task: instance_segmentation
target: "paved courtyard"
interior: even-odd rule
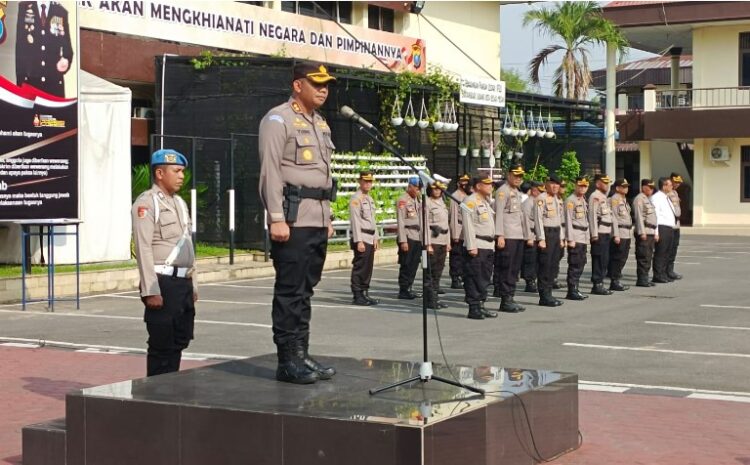
[[[750,464],[750,337],[750,304],[747,300],[747,272],[750,255],[750,238],[740,237],[684,236],[676,268],[685,276],[683,280],[650,288],[635,288],[610,296],[591,296],[586,302],[567,302],[556,310],[536,306],[537,296],[518,292],[517,299],[528,307],[522,314],[501,314],[497,320],[468,321],[461,291],[449,290],[445,298],[451,307],[428,315],[430,358],[433,362],[552,369],[579,373],[581,381],[581,428],[585,444],[579,451],[559,459],[559,463],[716,463]],[[146,366],[141,354],[147,337],[136,292],[85,297],[77,311],[71,303],[58,303],[53,314],[38,303],[23,312],[19,305],[0,305],[0,366],[9,367],[0,385],[0,463],[17,463],[20,452],[19,425],[62,416],[62,390],[142,376]],[[409,360],[421,360],[421,302],[397,300],[396,266],[383,266],[376,269],[371,295],[382,300],[377,307],[352,306],[347,270],[327,272],[318,288],[314,299],[312,351],[317,354]],[[188,350],[189,363],[213,363],[223,359],[258,355],[274,351],[270,331],[270,306],[273,278],[201,285],[196,328],[196,339]],[[18,401],[32,402],[42,395],[49,402],[48,388],[57,392],[50,407],[4,420],[1,411],[11,411]],[[702,456],[703,460],[667,460],[667,450],[677,447]],[[623,282],[633,285],[635,278],[635,260],[631,255]],[[638,449],[643,461],[627,455]],[[493,297],[487,307],[495,307],[500,303]]]

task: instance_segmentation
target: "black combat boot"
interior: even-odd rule
[[[538,292],[538,288],[536,282],[533,280],[526,280],[526,285],[524,291],[525,292],[536,293]]]
[[[592,288],[591,294],[598,295],[609,295],[613,294],[613,291],[604,288],[604,287],[603,283],[594,283],[594,284]]]
[[[667,276],[674,281],[675,280],[679,280],[683,278],[684,277],[680,274],[675,272],[674,270],[674,266],[675,265],[672,264],[668,265],[667,273]]]
[[[399,291],[398,295],[398,299],[403,299],[412,300],[418,297],[417,296],[417,295],[410,290],[412,289],[406,288],[401,288]]]
[[[463,289],[463,286],[462,281],[460,277],[453,277],[451,281],[451,289]]]
[[[478,305],[480,306],[480,310],[483,316],[487,318],[496,318],[498,317],[498,313],[494,311],[490,310],[487,310],[485,307],[484,302],[482,302]]]
[[[518,311],[519,312],[523,312],[527,309],[526,308],[514,300],[514,294],[512,294],[509,296],[510,304],[516,307]]]
[[[304,339],[300,341],[299,340],[296,349],[298,358],[301,358],[305,366],[317,374],[320,380],[329,380],[337,373],[334,367],[326,367],[321,364],[311,356],[310,356],[308,348],[309,347],[307,339]]]
[[[485,317],[481,311],[481,308],[479,304],[470,304],[469,307],[469,311],[467,317],[468,318],[470,319],[481,320],[485,319]]]
[[[352,304],[360,306],[369,306],[373,304],[365,297],[365,295],[363,291],[353,291],[353,295],[354,295]]]
[[[376,305],[380,303],[379,299],[375,299],[369,296],[369,290],[365,290],[364,293],[364,298],[370,302],[370,305]]]
[[[276,375],[277,381],[299,384],[310,384],[314,383],[320,379],[319,374],[315,371],[307,367],[302,359],[297,355],[296,340],[283,345],[277,346],[278,364]]]
[[[540,295],[539,306],[554,307],[562,306],[563,302],[553,297],[550,289],[546,289],[544,290],[540,290]]]
[[[499,308],[499,312],[510,313],[519,313],[520,311],[517,305],[512,302],[512,298],[509,296],[501,296],[501,304]]]
[[[619,280],[615,279],[614,278],[611,282],[609,289],[613,291],[624,291],[628,290],[631,286],[623,285]]]
[[[582,294],[577,287],[573,286],[568,286],[568,291],[566,297],[566,299],[571,300],[581,301],[586,299],[587,297]]]

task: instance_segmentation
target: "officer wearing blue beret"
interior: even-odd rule
[[[177,194],[184,181],[184,171],[188,164],[186,157],[175,150],[163,149],[153,153],[150,159],[154,185],[136,199],[132,208],[132,222],[136,256],[140,277],[140,295],[145,307],[144,318],[149,336],[147,358],[147,375],[152,376],[179,370],[182,352],[193,338],[195,311],[194,303],[197,299],[197,291],[194,250],[191,235],[191,218],[185,201]]]

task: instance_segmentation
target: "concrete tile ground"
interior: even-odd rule
[[[654,465],[750,465],[750,403],[745,403],[645,395],[580,391],[580,426],[584,442],[581,448],[554,461],[562,465]],[[25,348],[0,346],[0,464],[21,465],[21,429],[25,425],[64,416],[64,400],[66,392],[90,386],[110,383],[144,376],[145,357],[137,355],[84,353],[50,348]],[[212,362],[186,361],[183,368],[189,368]]]

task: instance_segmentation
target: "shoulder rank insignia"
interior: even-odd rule
[[[299,104],[295,101],[291,103],[291,108],[297,113],[302,113],[302,110]]]
[[[475,204],[473,201],[468,201],[466,204],[469,209],[474,209],[476,205]]]
[[[354,197],[351,201],[351,205],[355,207],[359,206],[359,201],[355,198]]]
[[[502,192],[502,191],[498,193],[498,197],[499,199],[503,199],[505,196],[505,192]]]
[[[538,200],[537,203],[538,206],[542,206],[544,205],[544,201],[542,200]]]
[[[568,209],[572,209],[574,208],[574,204],[571,200],[567,205],[568,205]]]
[[[617,206],[619,204],[619,200],[614,198],[612,200],[612,204],[613,206]]]

